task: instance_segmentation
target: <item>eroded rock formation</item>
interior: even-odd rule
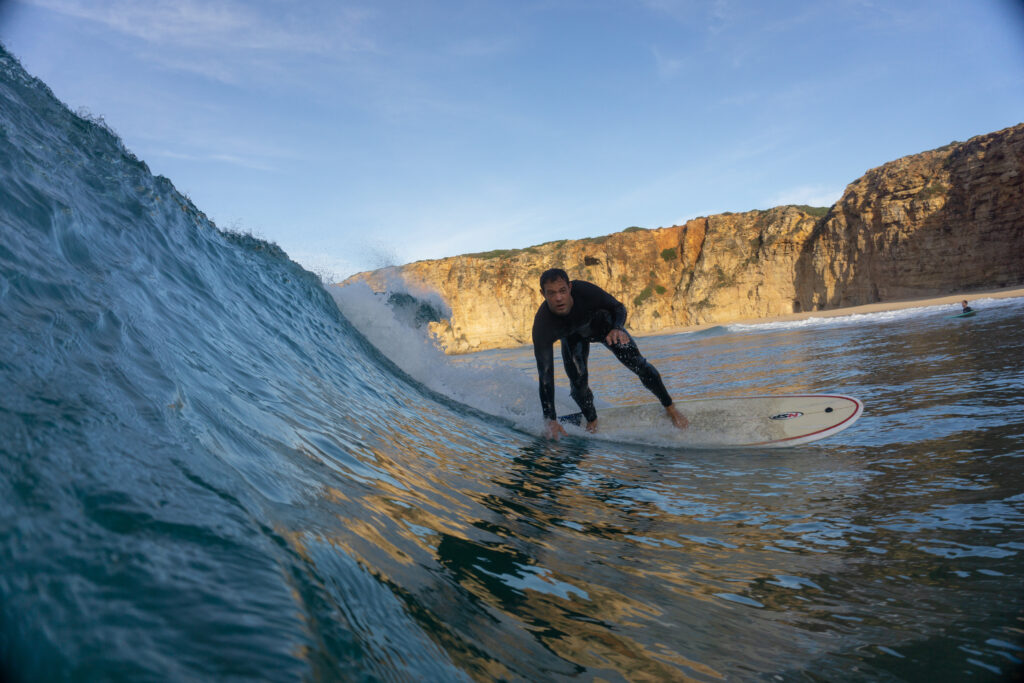
[[[1024,283],[1024,125],[1017,126],[891,162],[870,171],[849,186],[807,243],[796,272],[798,299],[807,311],[952,293],[965,290],[1004,287]]]

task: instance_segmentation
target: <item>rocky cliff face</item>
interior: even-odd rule
[[[805,311],[950,293],[970,289],[1004,287],[1024,283],[1024,125],[1017,126],[917,155],[905,157],[872,170],[850,185],[808,241],[797,267],[797,297]]]
[[[449,352],[457,353],[529,343],[533,316],[542,300],[537,279],[546,268],[563,267],[572,277],[596,283],[628,306],[627,328],[639,335],[677,326],[730,321],[1024,283],[1024,124],[964,142],[901,159],[872,170],[848,187],[841,200],[828,210],[789,206],[737,214],[724,214],[691,220],[684,225],[648,230],[633,228],[607,236],[570,241],[564,240],[522,249],[465,255],[358,274],[341,285],[363,280],[379,291],[402,281],[410,289],[438,292],[451,308],[451,318],[432,325],[432,331]]]

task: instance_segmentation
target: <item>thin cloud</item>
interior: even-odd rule
[[[201,56],[190,57],[178,52],[167,53],[156,50],[145,50],[141,55],[146,61],[168,71],[197,75],[203,78],[228,85],[238,85],[246,81],[245,74],[252,72],[252,68],[239,68],[239,66],[224,59],[211,59]]]
[[[209,159],[216,162],[262,171],[271,171],[275,170],[273,166],[253,159],[240,157],[235,155],[218,153],[218,154],[209,155]]]
[[[276,170],[274,165],[251,158],[242,157],[237,155],[222,153],[207,154],[199,155],[179,152],[163,149],[165,150],[149,150],[153,156],[188,161],[213,162],[254,170],[269,172]]]
[[[491,38],[473,37],[455,42],[448,47],[448,53],[456,57],[491,57],[506,54],[513,50],[518,45],[517,41],[510,37]]]
[[[643,0],[643,4],[651,10],[668,16],[679,23],[689,26],[699,27],[713,35],[720,33],[736,22],[737,12],[732,0],[714,0],[710,3],[694,0]]]
[[[376,13],[352,8],[291,3],[262,3],[249,5],[233,0],[115,0],[99,3],[87,0],[22,0],[110,34],[132,52],[134,60],[172,72],[198,76],[213,82],[234,86],[281,87],[309,90],[321,88],[323,70],[361,68],[371,58],[381,54],[373,33],[373,24],[381,22]]]
[[[652,51],[658,75],[663,78],[672,78],[683,69],[686,64],[686,60],[679,58],[667,56],[660,50],[656,47],[652,47]]]
[[[181,135],[167,136],[143,134],[140,139],[147,157],[158,157],[183,161],[224,164],[257,171],[274,172],[291,163],[304,161],[304,157],[292,147],[274,144],[266,140],[256,140],[242,136],[225,134],[221,131],[194,128]]]
[[[94,22],[114,31],[155,45],[222,50],[262,50],[325,54],[341,51],[373,49],[373,41],[361,30],[368,14],[359,10],[341,9],[333,17],[313,16],[306,18],[290,13],[285,16],[277,17],[258,12],[241,3],[227,1],[201,2],[194,0],[120,0],[112,2],[94,3],[83,0],[27,0],[30,4],[77,19]]]

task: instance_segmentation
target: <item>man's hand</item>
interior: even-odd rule
[[[605,339],[606,343],[611,346],[629,343],[630,337],[626,332],[617,328],[609,332]]]
[[[585,428],[587,432],[592,433],[596,433],[598,430],[598,423],[597,419],[592,421],[588,421]]]
[[[550,439],[557,440],[562,436],[568,434],[564,428],[557,420],[548,420],[545,429],[545,436]]]
[[[689,424],[688,419],[680,413],[678,411],[673,404],[666,407],[666,413],[675,427],[682,430],[687,428]]]

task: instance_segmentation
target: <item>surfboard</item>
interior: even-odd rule
[[[598,431],[594,437],[618,441],[633,441],[665,443],[684,448],[787,447],[817,441],[833,435],[851,426],[863,413],[863,403],[858,399],[842,395],[809,394],[685,400],[675,401],[676,408],[690,421],[685,431],[674,428],[661,405],[656,403],[633,406],[602,408],[598,410]],[[580,425],[585,422],[580,412],[559,418],[563,423]]]
[[[946,317],[953,318],[960,318],[971,317],[975,315],[976,311],[973,310],[966,312]]]

